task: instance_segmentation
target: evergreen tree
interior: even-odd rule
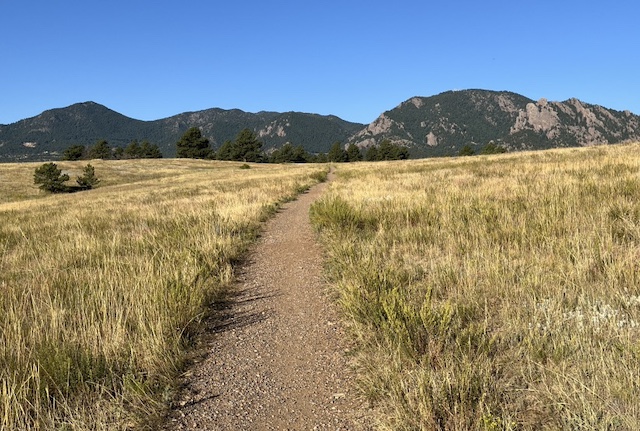
[[[119,160],[126,158],[125,153],[125,149],[121,147],[116,147],[113,151],[112,156],[114,159]]]
[[[142,142],[140,150],[141,154],[141,157],[146,158],[163,158],[163,154],[157,144],[152,144],[146,140]]]
[[[308,162],[310,156],[308,152],[306,151],[302,145],[299,145],[294,148],[292,162],[295,163],[304,163]]]
[[[294,148],[291,143],[287,142],[281,148],[277,149],[271,154],[270,161],[274,163],[287,163],[291,162],[293,158]]]
[[[124,158],[129,159],[134,159],[141,158],[142,156],[141,148],[137,140],[133,139],[130,143],[124,150],[124,155],[123,153]]]
[[[120,149],[120,152],[122,152],[122,158],[130,159],[151,158],[161,158],[163,157],[162,153],[159,148],[156,144],[152,144],[146,140],[144,140],[141,145],[137,140],[133,140],[124,150]],[[114,157],[116,156],[114,153]]]
[[[68,191],[68,187],[64,183],[69,180],[69,176],[66,174],[62,174],[62,172],[55,163],[46,163],[35,169],[34,178],[34,183],[42,190],[53,193],[60,193]]]
[[[270,161],[273,163],[304,163],[309,161],[310,155],[306,151],[302,145],[294,147],[291,143],[288,142],[279,149],[277,149],[271,154]]]
[[[314,163],[326,163],[328,162],[327,155],[326,153],[317,153],[319,154],[311,155],[309,157],[309,162]]]
[[[108,144],[107,140],[101,140],[94,145],[94,146],[89,149],[88,155],[89,159],[101,159],[106,160],[111,158],[111,149]]]
[[[461,148],[458,153],[459,156],[472,156],[476,153],[475,152],[471,145],[467,144]]]
[[[259,162],[263,159],[261,150],[263,145],[261,141],[258,140],[256,135],[249,129],[245,127],[237,136],[235,140],[235,150],[233,154],[233,160],[248,162]]]
[[[405,147],[400,145],[394,144],[388,139],[384,139],[379,145],[377,152],[377,160],[403,160],[408,159],[409,155],[408,149]]]
[[[481,151],[480,154],[487,155],[494,154],[498,154],[505,153],[507,150],[503,147],[499,145],[497,145],[494,141],[490,141]]]
[[[405,146],[394,144],[389,139],[385,139],[377,146],[369,147],[365,155],[365,160],[370,161],[399,160],[405,160],[409,158],[409,150]]]
[[[101,181],[95,176],[95,169],[91,164],[87,164],[83,171],[83,175],[77,178],[76,182],[77,182],[81,189],[86,190],[92,189],[96,185]]]
[[[346,151],[347,159],[347,161],[352,162],[362,161],[363,157],[359,147],[358,147],[354,144],[350,144]]]
[[[225,141],[221,147],[218,150],[215,155],[215,158],[219,160],[228,161],[233,160],[233,143],[230,141]]]
[[[327,154],[327,158],[329,162],[347,162],[347,153],[342,147],[340,142],[336,141],[332,146]]]
[[[375,146],[370,146],[365,155],[365,160],[368,161],[378,161],[379,159],[378,152],[378,148]]]
[[[64,150],[62,160],[72,161],[76,161],[82,159],[85,155],[85,146],[81,145],[72,145]]]
[[[196,127],[193,127],[188,130],[185,133],[177,143],[177,158],[190,158],[203,159],[211,155],[211,150],[208,139],[202,136],[200,129]]]
[[[262,152],[262,142],[258,140],[254,132],[247,128],[246,128],[239,132],[234,141],[227,141],[217,150],[215,157],[219,160],[239,161],[248,162],[260,162],[264,161],[264,156]],[[277,151],[276,157],[280,157],[278,150]]]

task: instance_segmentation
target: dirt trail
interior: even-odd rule
[[[210,332],[203,341],[204,354],[184,378],[184,388],[164,430],[372,430],[368,410],[354,398],[353,373],[348,364],[347,345],[333,305],[327,295],[322,273],[322,253],[316,242],[308,217],[309,206],[326,188],[326,183],[316,186],[286,206],[266,225],[264,233],[239,271],[238,280],[228,301],[220,306]]]

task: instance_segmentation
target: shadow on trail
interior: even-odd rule
[[[223,298],[217,300],[212,306],[211,316],[206,326],[207,332],[214,333],[221,333],[231,330],[238,329],[265,321],[273,312],[267,308],[255,310],[250,312],[242,312],[238,311],[238,305],[256,302],[273,297],[275,295],[255,295],[251,296],[247,295],[248,288],[240,290],[228,292]]]

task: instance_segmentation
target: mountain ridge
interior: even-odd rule
[[[251,113],[236,109],[211,108],[198,111],[187,111],[170,117],[148,121],[133,119],[95,102],[81,102],[66,107],[47,110],[36,116],[21,120],[9,125],[0,125],[0,161],[29,161],[46,160],[59,157],[63,150],[72,145],[94,145],[98,140],[105,139],[112,146],[124,147],[133,140],[147,140],[159,146],[165,156],[175,156],[175,144],[189,127],[199,127],[210,141],[214,149],[220,147],[226,140],[231,140],[245,127],[255,131],[265,145],[265,149],[278,148],[290,141],[297,145],[302,145],[310,152],[326,152],[333,142],[345,140],[364,125],[343,120],[336,116],[294,112],[281,113],[266,111]]]
[[[264,143],[264,149],[270,151],[287,143],[301,145],[311,153],[327,152],[332,144],[337,141],[365,149],[386,140],[408,147],[413,157],[454,156],[466,145],[478,150],[491,141],[513,151],[615,143],[640,139],[640,117],[628,111],[618,111],[571,98],[559,103],[545,99],[534,100],[515,92],[471,89],[444,92],[433,96],[417,96],[406,100],[382,114],[368,125],[346,121],[336,116],[308,113],[263,111],[252,113],[236,109],[213,108],[185,112],[157,120],[145,121],[128,117],[95,102],[81,102],[66,107],[47,110],[40,114],[8,125],[0,125],[0,161],[34,161],[58,158],[64,149],[72,145],[92,145],[103,138],[112,146],[125,146],[134,139],[147,140],[159,146],[165,156],[175,156],[175,143],[189,127],[199,127],[215,149],[234,137],[244,128],[252,129]]]
[[[427,97],[412,97],[383,114],[349,139],[348,143],[364,148],[377,144],[383,139],[409,147],[413,155],[419,157],[455,155],[466,145],[476,150],[492,141],[510,150],[523,150],[619,143],[624,141],[640,139],[640,117],[628,111],[617,111],[570,98],[563,102],[550,102],[545,98],[535,101],[512,91],[468,90],[450,91]]]

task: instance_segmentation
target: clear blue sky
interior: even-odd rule
[[[447,90],[475,88],[513,91],[535,99],[564,100],[573,96],[587,102],[640,114],[640,3],[634,0],[590,1],[586,0],[492,1],[354,1],[184,0],[180,1],[148,0],[0,0],[0,125],[37,115],[47,109],[67,106],[77,102],[94,101],[135,119],[154,120],[184,112],[216,107],[249,111],[296,111],[338,115],[346,120],[367,123],[410,97],[434,95]]]

